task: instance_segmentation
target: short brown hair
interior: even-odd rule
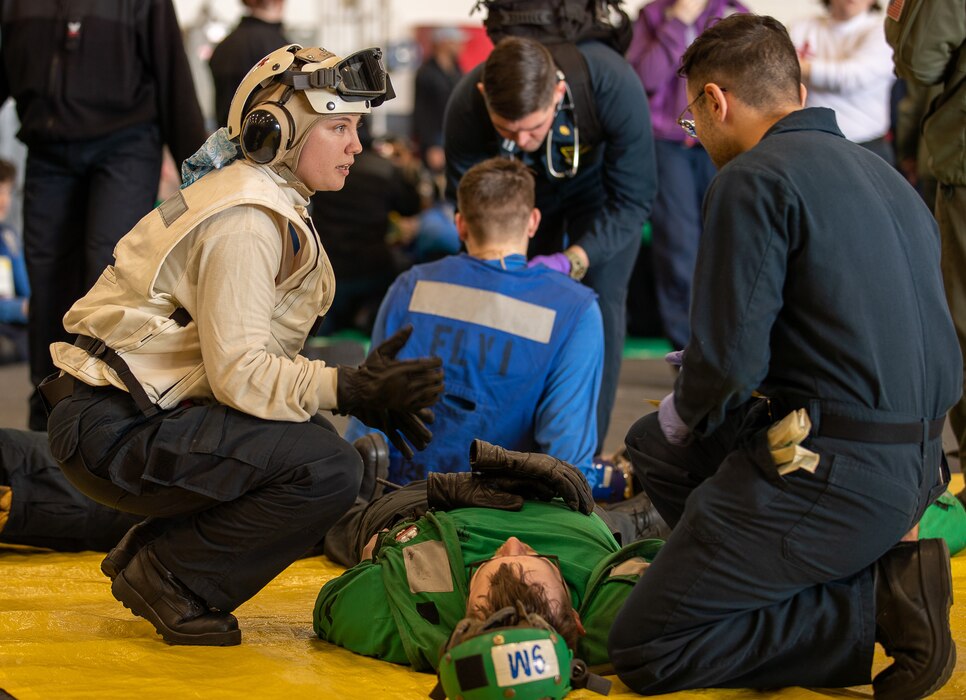
[[[543,586],[528,582],[520,564],[502,563],[489,579],[490,587],[485,601],[475,606],[474,613],[484,620],[495,612],[507,607],[517,607],[518,602],[527,613],[536,613],[549,623],[565,641],[569,648],[576,649],[577,640],[579,635],[578,625],[568,593],[565,604],[551,603]]]
[[[510,36],[499,41],[487,59],[482,69],[481,78],[488,108],[501,117],[510,121],[515,121],[535,112],[546,108],[553,102],[553,92],[558,80],[556,66],[552,56],[544,45],[533,39]]]
[[[498,240],[517,235],[526,224],[535,202],[535,190],[534,177],[528,168],[519,161],[498,157],[494,157],[476,164],[465,173],[459,183],[457,195],[458,210],[466,223],[472,236],[477,239]]]
[[[0,183],[14,182],[16,179],[16,167],[9,161],[0,158]]]
[[[768,111],[799,100],[801,72],[797,53],[784,26],[772,17],[749,14],[734,14],[715,23],[698,36],[684,53],[678,74],[687,78],[689,84],[698,85],[714,82],[731,92],[744,102],[760,111]]]

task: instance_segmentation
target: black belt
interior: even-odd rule
[[[850,440],[861,442],[888,444],[919,443],[923,441],[923,422],[893,423],[876,423],[856,420],[842,416],[822,413],[816,435],[823,437]],[[945,422],[945,417],[928,421],[928,440],[938,439],[942,434]]]
[[[924,438],[923,421],[894,423],[895,422],[876,422],[861,420],[824,412],[819,401],[820,414],[817,427],[813,431],[813,436],[881,444],[897,444],[922,443]],[[802,399],[774,399],[774,406],[785,413],[801,408],[808,410],[812,402]],[[926,421],[928,426],[927,432],[928,440],[934,440],[941,437],[945,423],[945,416]]]

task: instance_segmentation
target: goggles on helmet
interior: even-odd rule
[[[356,52],[333,66],[308,72],[287,70],[279,76],[279,82],[292,87],[297,90],[322,89],[331,89],[336,91],[344,101],[370,100],[373,108],[396,96],[383,63],[381,48],[370,48]]]

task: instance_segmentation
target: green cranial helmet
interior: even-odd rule
[[[539,615],[508,607],[498,611],[484,621],[467,617],[457,625],[440,660],[438,670],[439,684],[431,697],[467,700],[493,700],[511,698],[517,700],[560,699],[571,690],[571,671],[573,655],[563,638]]]

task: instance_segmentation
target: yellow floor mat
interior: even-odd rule
[[[244,636],[241,646],[224,648],[166,646],[146,621],[131,615],[110,595],[109,582],[99,571],[100,553],[58,554],[0,545],[0,688],[18,700],[62,698],[206,698],[249,698],[294,700],[300,698],[425,698],[435,683],[432,676],[353,654],[314,638],[311,627],[311,611],[319,586],[342,571],[322,557],[298,561],[236,612]],[[741,690],[690,691],[666,695],[669,700],[689,698],[806,700],[824,697],[872,697],[871,686],[842,690],[791,688],[773,692]],[[951,614],[954,637],[962,655],[966,656],[966,552],[952,561],[956,601]],[[962,660],[947,686],[935,698],[966,698],[966,660]],[[611,698],[638,698],[615,678]],[[584,690],[569,695],[577,700],[601,697]],[[877,649],[876,672],[889,662]]]

